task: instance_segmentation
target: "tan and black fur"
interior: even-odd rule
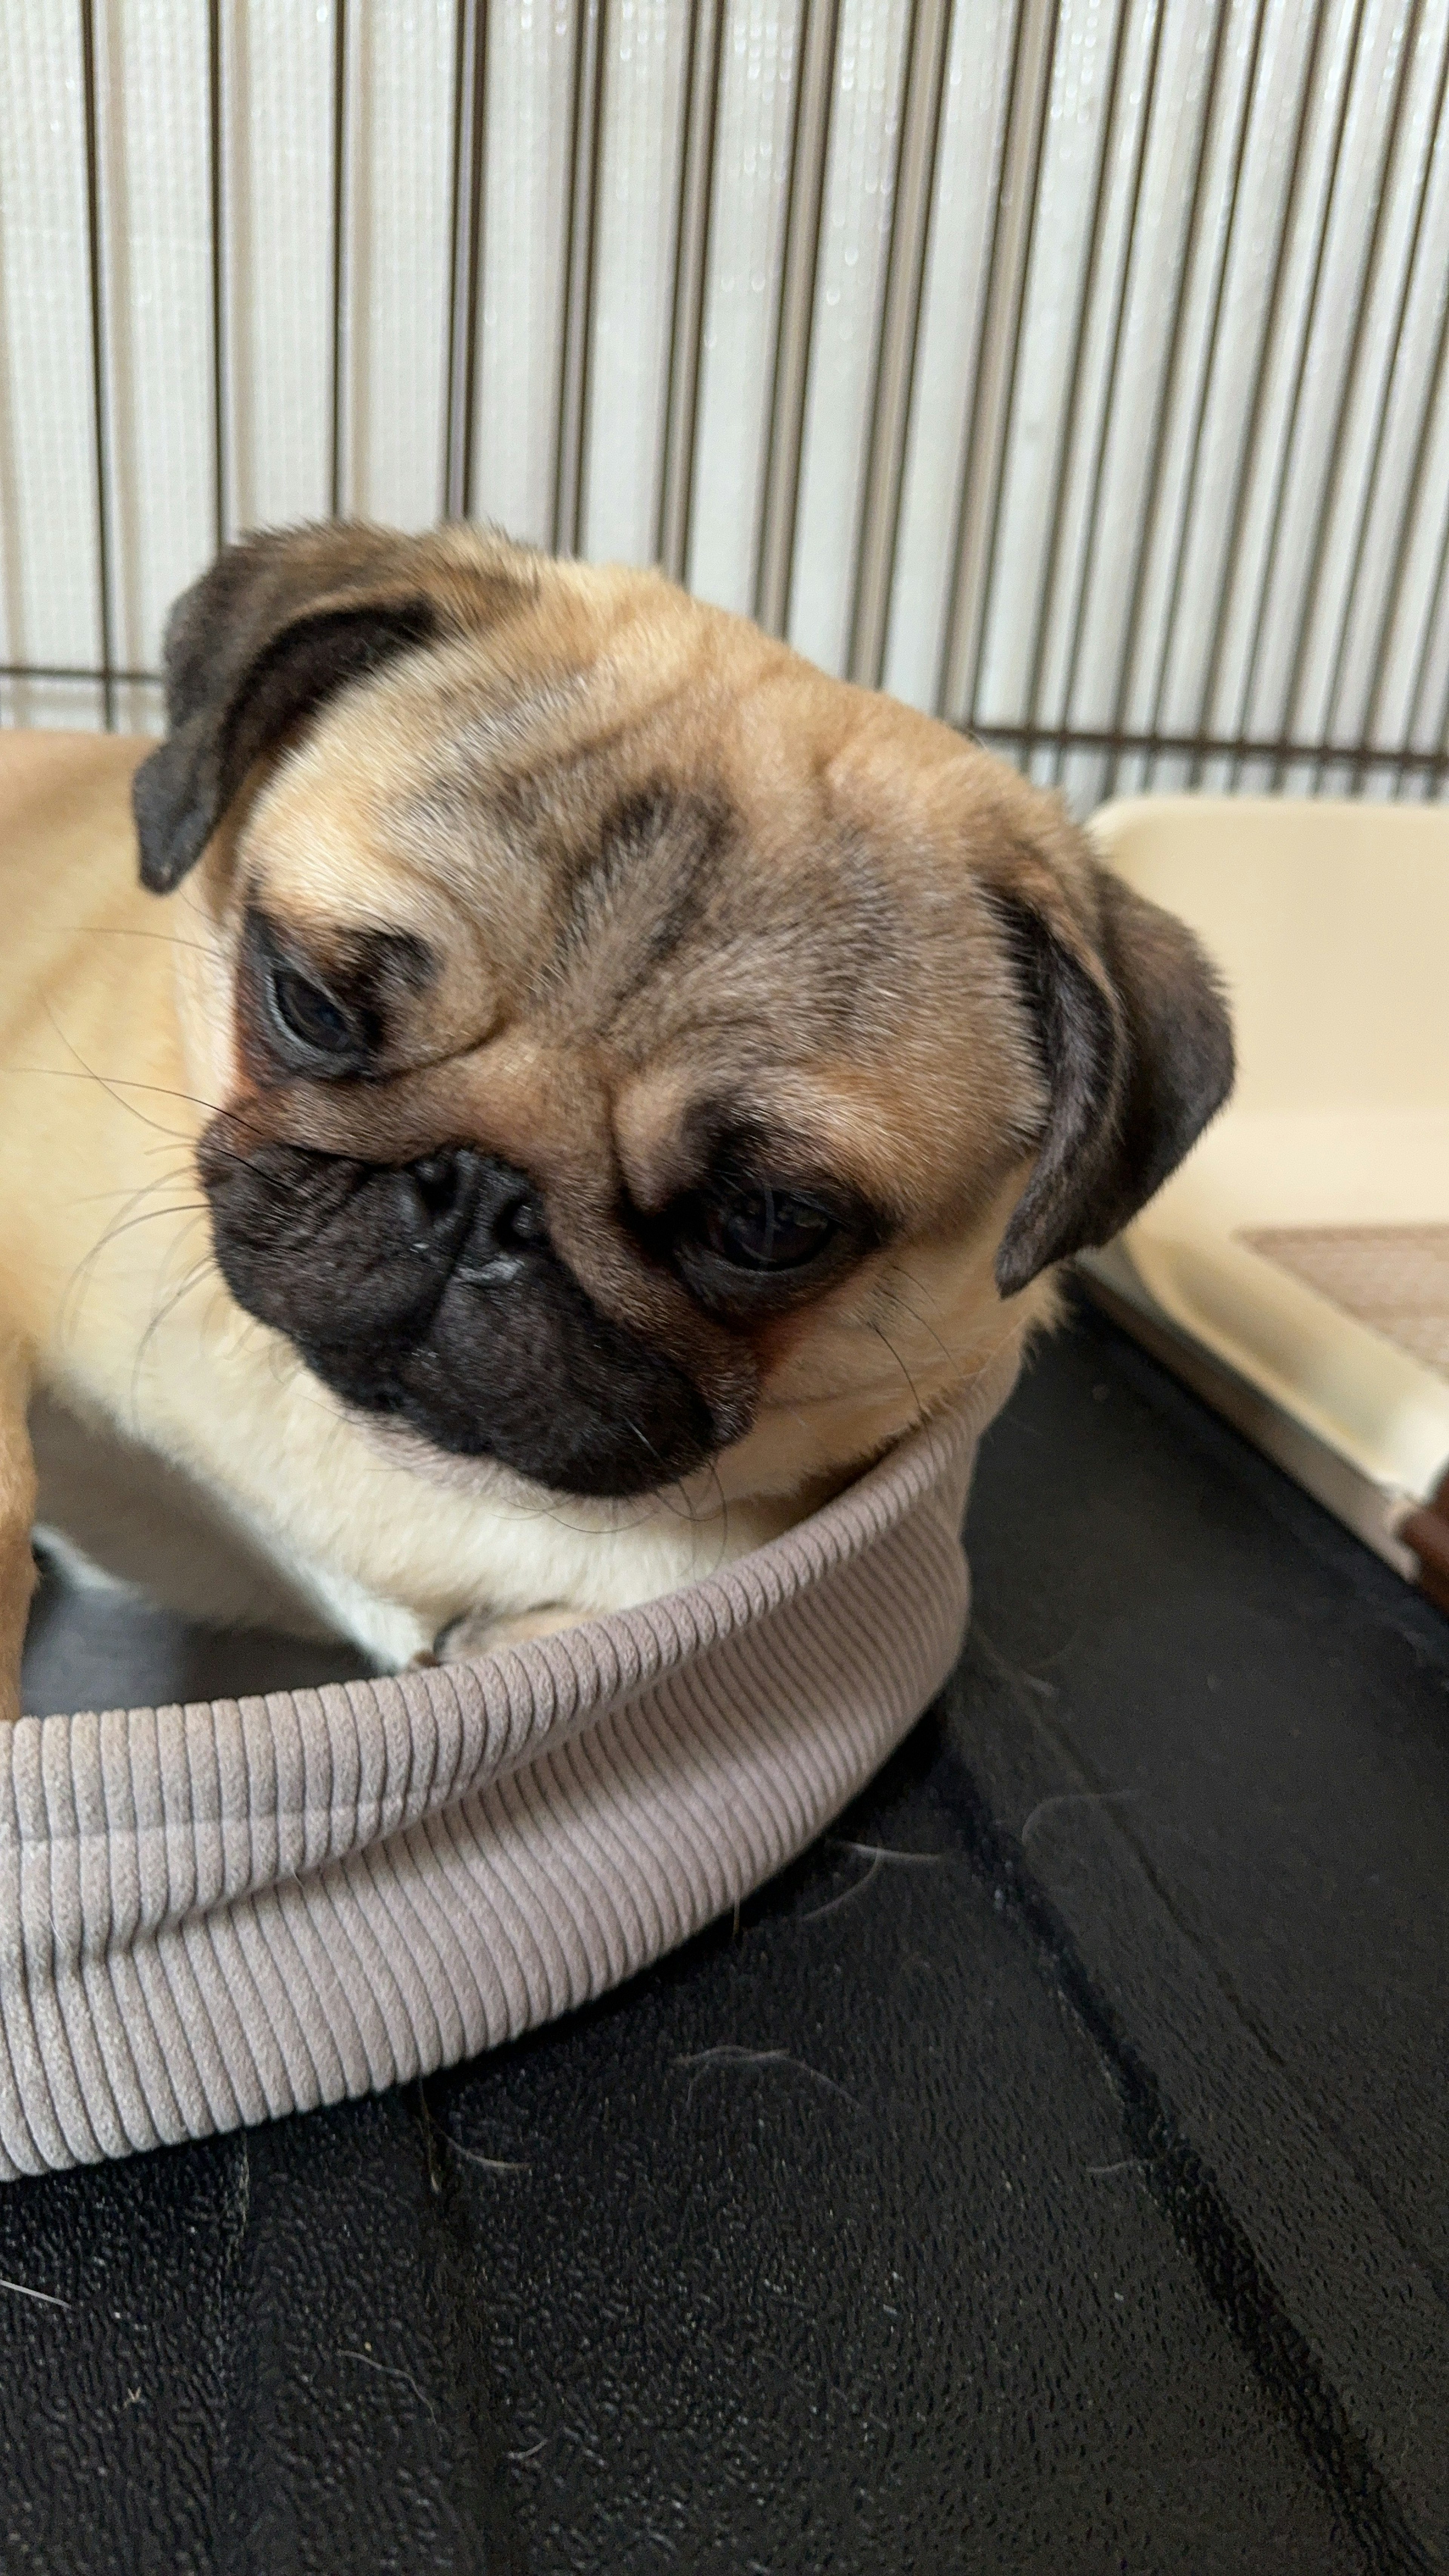
[[[97,1564],[209,1617],[267,1617],[348,1635],[382,1663],[528,1633],[660,1593],[789,1524],[1048,1312],[1052,1263],[1114,1232],[1171,1171],[1231,1084],[1231,1040],[1211,973],[1186,931],[1102,871],[1056,805],[945,726],[821,674],[755,629],[644,573],[553,562],[467,527],[414,538],[344,524],[260,537],[230,550],[180,603],[169,632],[166,743],[12,736],[0,758],[0,1627],[0,1707],[13,1714],[36,1518]]]

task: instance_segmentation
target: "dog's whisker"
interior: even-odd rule
[[[872,1321],[868,1327],[883,1344],[900,1369],[908,1388],[918,1418],[923,1416],[925,1408],[909,1369],[882,1326]]]
[[[75,1197],[70,1203],[76,1209],[101,1206],[117,1201],[133,1201],[150,1190],[174,1184],[179,1186],[193,1173],[189,1155],[174,1164],[170,1170],[154,1177],[152,1181],[135,1188],[124,1185],[114,1190],[89,1193]],[[144,1151],[147,1155],[159,1149],[145,1147]]]
[[[131,1216],[124,1215],[107,1228],[86,1258],[83,1268],[92,1265],[102,1254],[125,1236],[140,1227],[154,1224],[164,1218],[186,1215],[197,1217],[206,1214],[205,1202],[188,1200],[145,1210]]]
[[[63,1292],[57,1318],[58,1330],[64,1337],[78,1320],[79,1300],[100,1259],[109,1246],[136,1226],[152,1223],[164,1217],[199,1212],[198,1202],[184,1201],[172,1207],[144,1210],[136,1216],[131,1213],[142,1201],[168,1189],[182,1186],[189,1173],[185,1167],[162,1174],[124,1195],[122,1208],[74,1270]]]
[[[718,1517],[721,1524],[720,1545],[712,1573],[717,1574],[729,1558],[729,1500],[719,1473],[717,1462],[712,1456],[708,1462],[709,1473],[719,1499]]]
[[[902,1278],[931,1304],[939,1314],[945,1311],[941,1301],[923,1281],[919,1280],[898,1260],[893,1260],[890,1266],[890,1275]]]
[[[928,1320],[918,1315],[898,1289],[892,1286],[889,1275],[881,1284],[883,1291],[919,1329],[929,1334],[950,1370],[958,1373],[962,1362],[948,1347],[937,1330]],[[897,1273],[901,1277],[907,1274]]]
[[[132,1402],[133,1412],[138,1408],[141,1370],[152,1341],[167,1321],[214,1269],[213,1258],[209,1246],[207,1251],[194,1263],[172,1295],[154,1311],[144,1331],[135,1356],[132,1374]]]
[[[66,936],[94,936],[144,940],[193,951],[218,960],[218,949],[210,943],[180,938],[171,933],[126,925],[104,924],[55,924],[57,931]]]
[[[122,1088],[129,1087],[145,1091],[158,1090],[165,1096],[165,1087],[142,1084],[122,1085],[83,1066],[80,1070],[52,1066],[10,1065],[0,1067],[0,1077],[62,1081],[90,1081],[109,1094],[118,1106],[160,1135],[178,1142],[190,1142],[188,1132],[149,1118],[133,1104],[120,1097]],[[179,1093],[171,1096],[185,1098]]]
[[[127,1090],[137,1090],[152,1096],[172,1098],[205,1109],[212,1115],[218,1114],[218,1105],[173,1087],[125,1077],[104,1076],[89,1064],[60,1024],[47,998],[42,995],[42,1006],[56,1035],[74,1058],[79,1071],[73,1075],[65,1068],[20,1068],[33,1074],[46,1074],[56,1079],[87,1079],[93,1081],[130,1115],[160,1134],[184,1140],[187,1131],[167,1128],[162,1122],[149,1118],[121,1095]]]
[[[77,1310],[87,1288],[92,1281],[101,1255],[124,1236],[141,1227],[154,1224],[163,1219],[194,1218],[204,1212],[194,1206],[184,1204],[146,1211],[113,1227],[78,1267],[65,1291],[58,1317],[58,1328],[63,1335],[69,1333],[79,1321]]]

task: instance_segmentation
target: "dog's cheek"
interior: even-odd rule
[[[750,1332],[749,1341],[755,1364],[762,1399],[768,1401],[773,1386],[798,1358],[819,1329],[816,1309],[807,1308],[764,1321]]]

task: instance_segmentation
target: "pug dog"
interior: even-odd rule
[[[333,523],[238,542],[181,598],[167,629],[167,739],[9,734],[0,758],[0,1710],[14,1716],[37,1526],[87,1568],[212,1622],[264,1621],[349,1640],[377,1669],[482,1649],[655,1597],[746,1551],[807,1513],[1051,1314],[1053,1265],[1119,1230],[1173,1169],[1231,1088],[1230,1028],[1214,973],[1187,931],[1099,866],[1059,805],[947,725],[820,673],[783,644],[648,572],[553,560],[471,525],[414,536]]]

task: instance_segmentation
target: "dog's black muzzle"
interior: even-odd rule
[[[700,1464],[716,1445],[706,1400],[680,1366],[598,1309],[550,1242],[542,1203],[526,1175],[471,1147],[445,1148],[406,1168],[382,1167],[279,1143],[239,1155],[212,1133],[199,1154],[219,1268],[239,1305],[289,1338],[318,1378],[353,1406],[404,1423],[441,1451],[492,1457],[559,1492],[626,1497],[666,1484]]]

